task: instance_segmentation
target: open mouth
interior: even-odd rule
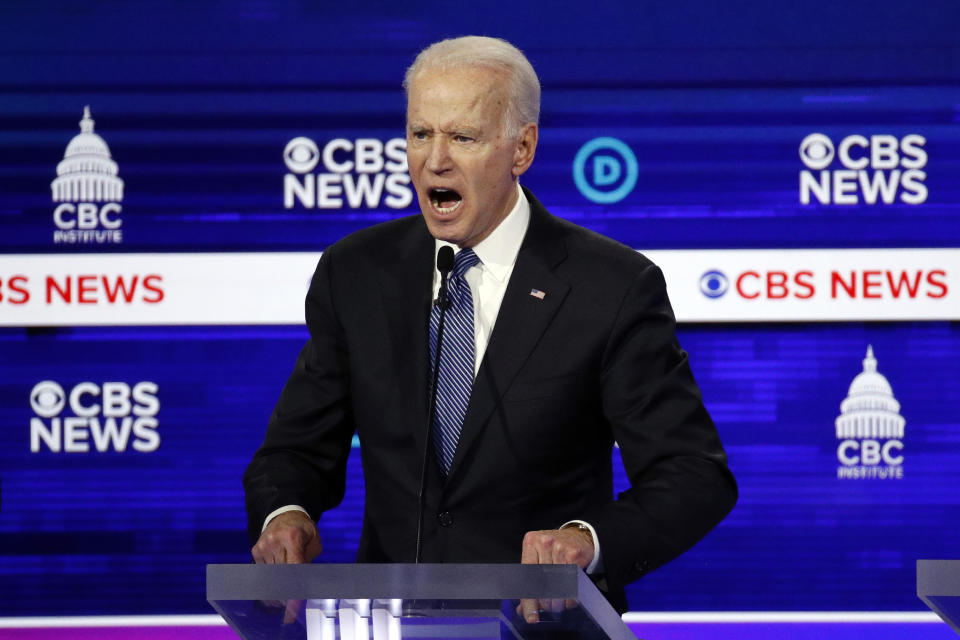
[[[462,196],[457,192],[451,189],[439,188],[429,190],[429,195],[432,205],[438,212],[446,214],[454,211],[462,204]]]

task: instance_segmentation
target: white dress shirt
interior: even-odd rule
[[[503,221],[482,241],[472,248],[481,261],[468,269],[465,276],[473,297],[475,342],[474,374],[477,374],[498,314],[521,245],[529,224],[530,207],[518,184],[518,197],[516,203]],[[441,281],[439,271],[434,269],[433,300],[437,298]],[[449,246],[456,252],[460,251],[456,245],[435,239],[435,254],[443,246]]]

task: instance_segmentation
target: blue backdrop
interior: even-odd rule
[[[5,3],[0,9],[0,252],[18,254],[276,251],[318,251],[353,230],[416,210],[376,204],[324,209],[285,199],[285,183],[332,172],[323,164],[299,174],[284,159],[289,141],[305,136],[321,150],[332,139],[389,141],[403,135],[404,104],[399,80],[418,50],[438,38],[475,33],[506,37],[527,53],[542,79],[544,93],[538,158],[524,181],[553,212],[642,250],[717,248],[960,247],[960,6],[955,2],[725,2],[498,3],[457,7],[433,2],[332,4],[297,1],[246,0],[234,3]],[[302,327],[224,327],[0,328],[0,615],[210,612],[203,595],[204,564],[249,560],[240,479],[306,333]],[[955,555],[960,469],[960,331],[952,322],[686,325],[679,332],[740,484],[741,500],[733,514],[692,551],[632,586],[628,594],[634,610],[920,610],[913,583],[916,558]],[[812,169],[797,150],[811,133],[824,133],[837,148],[847,136],[924,136],[924,201],[910,205],[899,190],[890,203],[844,205],[800,202],[799,173]],[[51,185],[87,104],[124,182],[121,242],[56,243]],[[906,420],[899,480],[839,478],[835,418],[870,344]],[[41,381],[54,381],[65,394],[90,381],[103,399],[109,382],[122,383],[115,423],[152,416],[158,447],[139,452],[135,428],[123,444],[84,435],[87,451],[53,450],[51,418],[41,415],[58,398],[33,396]],[[350,562],[356,549],[363,495],[359,458],[353,455],[345,503],[322,519],[326,562]],[[573,162],[588,142],[602,136],[618,139],[628,151],[612,174],[588,156],[578,181]],[[141,382],[155,383],[158,410],[150,416],[150,402],[132,391]],[[588,194],[622,188],[623,198],[597,203]],[[628,154],[637,159],[636,183],[628,185]],[[343,149],[332,156],[339,163],[356,158]],[[0,295],[12,294],[0,272]]]

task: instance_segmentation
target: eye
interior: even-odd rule
[[[456,134],[454,137],[454,141],[460,143],[465,143],[472,142],[474,139],[468,136],[461,134]]]
[[[412,139],[417,140],[426,140],[428,136],[427,132],[422,130],[416,130],[412,131],[410,135]]]

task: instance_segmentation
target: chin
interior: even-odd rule
[[[456,244],[459,244],[456,230],[447,225],[438,222],[428,216],[424,216],[426,223],[429,232],[435,239]]]

